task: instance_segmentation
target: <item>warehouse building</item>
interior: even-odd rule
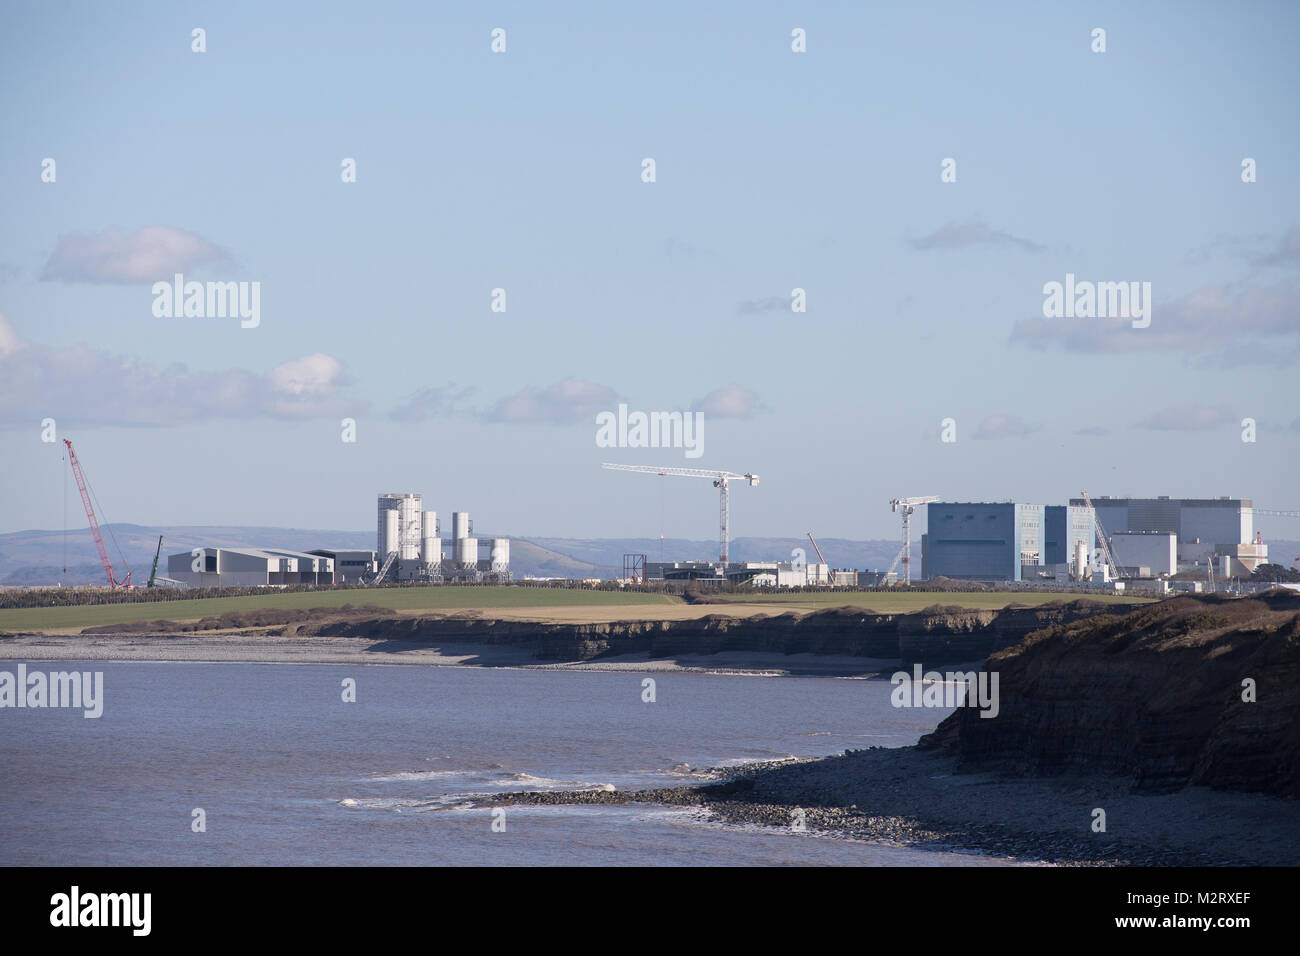
[[[1046,563],[1046,509],[1041,505],[1014,503],[935,502],[927,505],[927,531],[922,537],[922,578],[945,577],[961,580],[997,581],[1020,580],[1036,576],[1040,567]],[[1062,530],[1057,531],[1057,542],[1067,539],[1069,513],[1056,516]]]
[[[313,554],[277,549],[203,547],[167,556],[167,577],[190,587],[246,587],[295,585],[299,584],[328,585],[333,583],[334,565],[331,558]]]
[[[338,584],[360,582],[373,576],[378,570],[379,563],[376,551],[367,550],[313,549],[308,554],[328,558],[333,561],[333,583]]]

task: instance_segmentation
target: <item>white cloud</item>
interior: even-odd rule
[[[1161,431],[1199,431],[1210,430],[1228,425],[1236,426],[1240,419],[1229,409],[1223,406],[1210,406],[1193,403],[1186,403],[1182,405],[1170,407],[1154,412],[1135,424],[1138,428]]]
[[[236,368],[216,371],[196,371],[179,364],[162,367],[80,345],[63,349],[21,341],[8,321],[0,317],[0,425],[29,424],[49,416],[66,425],[166,426],[220,419],[302,419],[362,413],[366,406],[343,395],[342,363],[330,356],[318,354],[288,361],[264,374]]]
[[[702,398],[692,403],[692,410],[702,412],[709,418],[727,418],[746,419],[751,417],[762,408],[758,394],[754,391],[735,384],[712,391]]]
[[[472,386],[458,387],[454,383],[444,386],[431,386],[417,391],[406,402],[390,411],[389,418],[399,422],[421,422],[435,417],[454,415],[470,411],[462,404],[477,391]]]
[[[320,352],[288,361],[273,368],[269,374],[270,381],[277,391],[294,395],[318,395],[329,391],[341,377],[343,367],[340,361]]]
[[[0,358],[18,350],[23,345],[16,330],[4,314],[0,312]]]
[[[43,267],[40,279],[48,281],[107,283],[138,283],[169,279],[176,273],[185,273],[197,266],[230,261],[230,257],[225,251],[190,232],[166,225],[149,225],[128,234],[113,226],[95,234],[69,234],[60,237],[55,249]]]
[[[953,249],[979,245],[1010,245],[1029,252],[1042,252],[1046,247],[1042,244],[1016,236],[1004,231],[993,229],[979,219],[964,223],[949,222],[928,235],[917,239],[907,239],[908,243],[916,249],[924,251],[935,249]]]
[[[1013,415],[994,414],[985,417],[978,425],[973,435],[974,440],[1000,440],[1010,438],[1022,438],[1041,429],[1040,425],[1029,423]]]
[[[618,394],[610,387],[574,378],[570,378],[545,387],[528,386],[498,402],[482,416],[485,421],[499,423],[569,424],[591,419],[600,411],[613,409],[619,400]]]
[[[1056,319],[1036,318],[1015,322],[1009,341],[1036,349],[1059,348],[1065,351],[1088,353],[1156,352],[1200,355],[1200,364],[1228,367],[1249,364],[1287,365],[1300,359],[1300,285],[1281,283],[1270,288],[1207,285],[1168,303],[1157,300],[1152,307],[1150,327],[1134,329],[1129,319]]]

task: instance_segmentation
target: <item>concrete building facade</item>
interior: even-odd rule
[[[328,585],[333,583],[334,571],[333,559],[325,556],[277,549],[260,549],[205,547],[169,555],[167,559],[167,577],[190,587],[243,587],[280,586],[300,584]]]
[[[1199,566],[1212,556],[1229,557],[1237,572],[1250,573],[1257,565],[1267,561],[1267,545],[1254,541],[1252,500],[1227,497],[1211,498],[1113,498],[1104,496],[1093,500],[1098,518],[1109,536],[1119,532],[1157,532],[1176,535],[1177,539],[1177,563],[1180,568],[1188,569]],[[1072,506],[1084,505],[1081,497],[1069,501]]]
[[[1136,532],[1120,531],[1110,535],[1110,544],[1116,564],[1123,573],[1156,577],[1173,574],[1177,569],[1177,535],[1165,532]]]
[[[1045,508],[1041,505],[1013,503],[938,502],[927,504],[927,531],[922,537],[922,578],[947,577],[960,580],[1019,581],[1035,574],[1034,570],[1046,562],[1046,531]]]

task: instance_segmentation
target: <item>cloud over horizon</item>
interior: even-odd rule
[[[54,249],[40,273],[41,281],[81,282],[103,284],[121,284],[160,281],[202,265],[232,262],[226,251],[191,232],[165,225],[149,225],[129,234],[113,226],[96,233],[72,233],[60,236]]]
[[[22,341],[8,319],[0,314],[0,426],[36,423],[47,416],[84,426],[169,426],[221,419],[275,419],[298,420],[363,413],[367,405],[341,394],[346,383],[341,361],[320,352],[289,360],[261,373],[235,368],[216,371],[194,371],[177,362],[165,368],[81,345],[59,348]],[[103,402],[103,395],[113,395],[113,402]]]
[[[1134,329],[1129,319],[1050,319],[1039,317],[1014,322],[1008,342],[1038,350],[1057,348],[1067,352],[1106,354],[1150,352],[1196,356],[1200,365],[1225,368],[1247,365],[1289,365],[1300,359],[1300,288],[1293,282],[1282,282],[1268,288],[1223,284],[1203,286],[1171,302],[1156,301],[1151,307],[1151,323],[1148,328]]]
[[[1029,423],[1014,415],[994,414],[983,417],[972,436],[976,440],[1002,440],[1012,438],[1023,438],[1033,433],[1041,430],[1042,426],[1037,424]]]
[[[1157,431],[1205,431],[1229,425],[1238,426],[1240,420],[1231,410],[1224,406],[1210,406],[1198,403],[1186,403],[1155,411],[1134,424],[1135,428]]]
[[[980,245],[1011,246],[1033,253],[1045,251],[1045,245],[992,228],[979,219],[973,219],[965,223],[948,222],[928,235],[916,239],[908,238],[904,240],[915,249],[923,251],[963,248]]]
[[[706,418],[737,419],[748,419],[763,409],[757,392],[735,384],[713,390],[691,404],[691,410],[703,412]]]
[[[620,400],[618,393],[608,386],[571,377],[548,386],[526,386],[515,393],[500,400],[480,416],[483,421],[493,423],[571,424],[593,419],[598,412],[614,409]]]

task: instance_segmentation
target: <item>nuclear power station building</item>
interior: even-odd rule
[[[468,512],[452,512],[452,537],[445,555],[437,512],[424,510],[422,495],[415,493],[388,493],[378,497],[377,550],[380,566],[374,582],[398,581],[453,582],[505,582],[511,579],[509,538],[486,538],[481,546],[489,552],[485,558],[480,557],[480,541],[475,537]]]

